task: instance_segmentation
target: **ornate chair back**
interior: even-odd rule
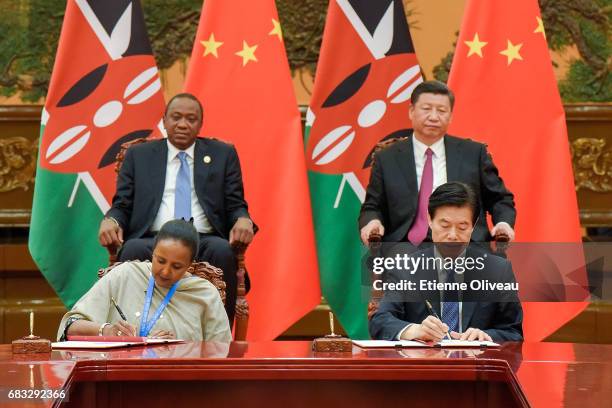
[[[207,262],[193,262],[187,271],[192,274],[208,281],[218,290],[223,304],[225,304],[226,298],[226,284],[223,279],[223,271],[219,268],[212,265]],[[98,270],[98,279],[100,279],[114,268],[122,264],[124,262],[117,262],[110,266]]]

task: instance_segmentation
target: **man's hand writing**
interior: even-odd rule
[[[453,331],[450,333],[452,338],[456,340],[479,341],[492,341],[492,338],[485,332],[479,329],[475,328],[468,328],[464,333],[458,333]]]
[[[401,340],[412,340],[416,339],[426,341],[432,341],[437,342],[441,340],[445,337],[449,327],[437,318],[431,315],[423,320],[421,324],[414,324],[402,333]]]

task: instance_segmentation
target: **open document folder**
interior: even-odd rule
[[[52,343],[52,349],[103,349],[118,348],[136,346],[154,345],[185,342],[183,340],[175,339],[157,339],[142,337],[119,338],[116,340],[103,337],[93,336],[76,336],[78,339]],[[95,341],[97,340],[104,340],[102,341]]]
[[[501,347],[498,343],[487,341],[447,340],[449,339],[444,339],[439,342],[428,342],[403,340],[399,341],[373,340],[353,340],[354,344],[362,348],[392,348],[396,347],[403,348],[419,348],[434,347],[455,348],[478,347]]]

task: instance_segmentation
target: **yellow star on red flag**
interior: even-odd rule
[[[274,36],[272,35],[277,35],[280,41],[282,41],[282,31],[280,23],[276,19],[272,19],[273,28],[269,33],[269,35]]]
[[[534,29],[534,33],[542,33],[546,38],[546,35],[544,27],[542,18],[538,16],[536,16],[537,24],[537,26],[535,30]]]
[[[223,45],[223,42],[219,42],[215,40],[214,33],[211,33],[209,39],[207,40],[200,41],[201,43],[204,47],[205,48],[203,56],[205,57],[210,54],[217,58],[218,58],[218,51],[217,51],[220,46]]]
[[[515,60],[523,60],[522,56],[520,54],[520,50],[523,44],[515,44],[517,45],[512,44],[510,40],[507,40],[507,48],[504,50],[500,52],[500,54],[506,56],[508,61],[507,64],[509,65]]]
[[[249,46],[247,42],[243,40],[243,47],[241,51],[237,52],[236,51],[236,55],[242,57],[243,61],[243,68],[250,61],[258,62],[256,61],[258,61],[255,55],[255,52],[258,46],[259,45]]]
[[[475,54],[481,57],[482,58],[483,57],[482,50],[488,43],[486,42],[480,41],[478,33],[475,33],[473,40],[469,41],[465,41],[465,43],[469,48],[468,57]]]

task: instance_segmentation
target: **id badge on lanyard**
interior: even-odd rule
[[[147,290],[141,318],[139,337],[147,337],[164,310],[172,298],[180,281],[175,282],[169,290],[162,302],[158,307],[151,319],[147,320],[154,290],[154,277],[150,276],[149,282]]]

